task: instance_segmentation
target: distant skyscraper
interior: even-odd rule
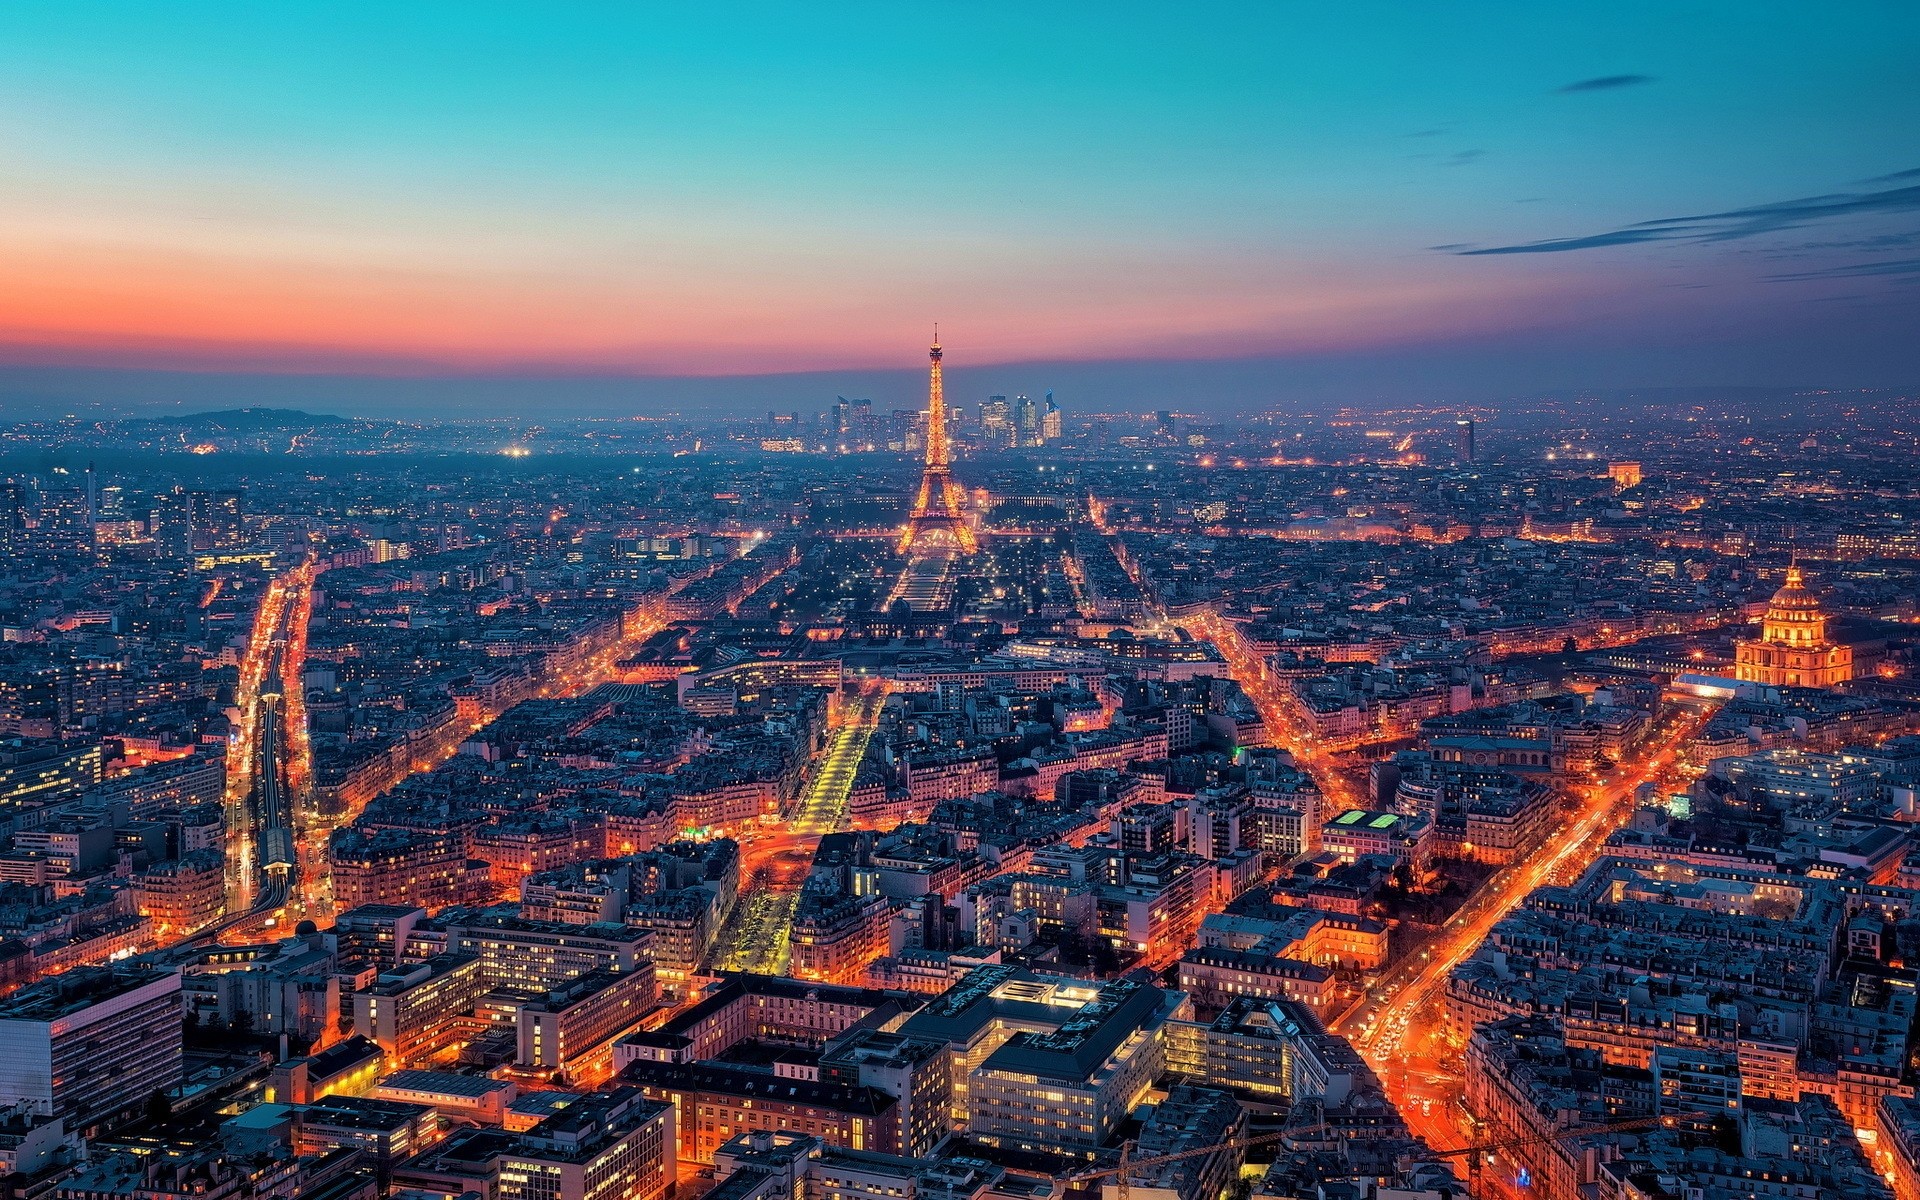
[[[1050,388],[1045,394],[1044,409],[1041,430],[1043,439],[1048,442],[1056,441],[1061,437],[1063,421],[1061,411]]]
[[[193,548],[197,550],[226,549],[240,545],[245,539],[241,491],[236,489],[223,489],[212,491],[197,491],[190,493]]]
[[[916,410],[894,409],[887,424],[887,440],[890,448],[904,449],[910,452],[917,452],[923,448],[922,427],[922,414]]]
[[[1456,420],[1456,442],[1458,458],[1461,462],[1472,463],[1476,459],[1475,422],[1471,418]]]
[[[1010,406],[1005,395],[994,395],[980,405],[980,429],[983,441],[990,446],[1001,447],[1012,444],[1014,437],[1014,429]]]
[[[147,524],[149,536],[165,554],[182,557],[191,551],[193,531],[191,494],[176,489],[153,496]]]
[[[26,512],[26,493],[22,485],[12,483],[0,484],[0,549],[10,554],[20,549],[25,540]]]
[[[38,510],[38,525],[34,540],[45,549],[63,552],[88,551],[93,545],[90,504],[86,486],[42,490]]]
[[[1015,397],[1012,410],[1015,444],[1021,446],[1032,446],[1040,443],[1040,416],[1038,407],[1030,397],[1022,394]]]
[[[98,478],[94,463],[88,462],[85,473],[86,509],[86,528],[85,539],[88,550],[97,550],[98,546],[99,499]]]

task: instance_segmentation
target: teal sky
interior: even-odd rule
[[[1290,362],[1375,390],[1679,384],[1906,384],[1920,375],[1920,5],[1879,3],[1037,5],[119,4],[22,2],[0,8],[0,357],[13,372],[108,368],[222,374],[741,375],[913,366],[935,318],[960,363],[1251,360],[1248,399],[1284,392]]]

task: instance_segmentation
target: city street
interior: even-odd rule
[[[268,710],[290,691],[299,691],[315,568],[308,562],[271,580],[261,600],[240,669],[234,702],[240,721],[227,755],[228,773],[225,797],[228,852],[227,911],[230,919],[254,907],[260,867],[256,842],[262,827],[255,797],[264,781],[258,775],[264,769],[281,773],[269,783],[276,795],[285,791],[290,802],[297,802],[297,793],[285,788],[289,781],[309,778],[310,768],[304,761],[291,765],[290,758],[306,755],[304,708],[284,710],[299,717],[299,732],[288,738],[265,738]]]
[[[1373,1067],[1410,1126],[1436,1148],[1450,1148],[1473,1140],[1471,1128],[1458,1104],[1462,1088],[1456,1050],[1446,1037],[1444,999],[1448,974],[1475,951],[1491,929],[1537,887],[1568,881],[1594,859],[1605,839],[1631,815],[1634,793],[1643,783],[1668,781],[1690,739],[1712,712],[1668,710],[1642,744],[1640,758],[1622,763],[1607,782],[1575,788],[1580,808],[1560,825],[1536,854],[1497,873],[1446,924],[1430,946],[1385,972],[1362,1003],[1328,1024],[1332,1031],[1346,1036]]]
[[[843,827],[847,823],[849,798],[854,779],[885,704],[887,688],[882,681],[872,681],[848,702],[841,721],[820,757],[811,766],[792,822],[776,832],[751,831],[742,838],[742,875],[748,882],[729,922],[715,943],[713,969],[771,974],[783,973],[787,967],[792,919],[820,837]]]
[[[1212,644],[1226,659],[1233,678],[1257,707],[1271,742],[1292,754],[1297,766],[1311,775],[1328,801],[1328,816],[1347,809],[1367,807],[1361,790],[1301,720],[1293,697],[1271,676],[1261,655],[1251,646],[1239,628],[1210,609],[1180,621],[1193,635]]]

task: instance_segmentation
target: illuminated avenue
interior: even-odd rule
[[[1914,1199],[1916,958],[1920,956],[1920,688],[1917,496],[1897,399],[1860,398],[1836,439],[1802,413],[1723,406],[1513,413],[1407,408],[1233,419],[1077,411],[1046,394],[955,396],[934,345],[924,392],[738,418],[413,424],[256,409],[189,416],[159,444],[146,423],[23,423],[49,457],[112,451],[113,469],[12,477],[5,618],[0,1040],[34,1070],[0,1069],[19,1194],[77,1200],[259,1195],[522,1200],[936,1196],[1165,1199],[1744,1196],[1732,1180],[1781,1180],[1780,1194]]]

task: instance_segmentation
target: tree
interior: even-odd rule
[[[146,1099],[144,1112],[145,1120],[150,1126],[164,1127],[170,1124],[173,1115],[172,1106],[164,1091],[156,1090]]]

